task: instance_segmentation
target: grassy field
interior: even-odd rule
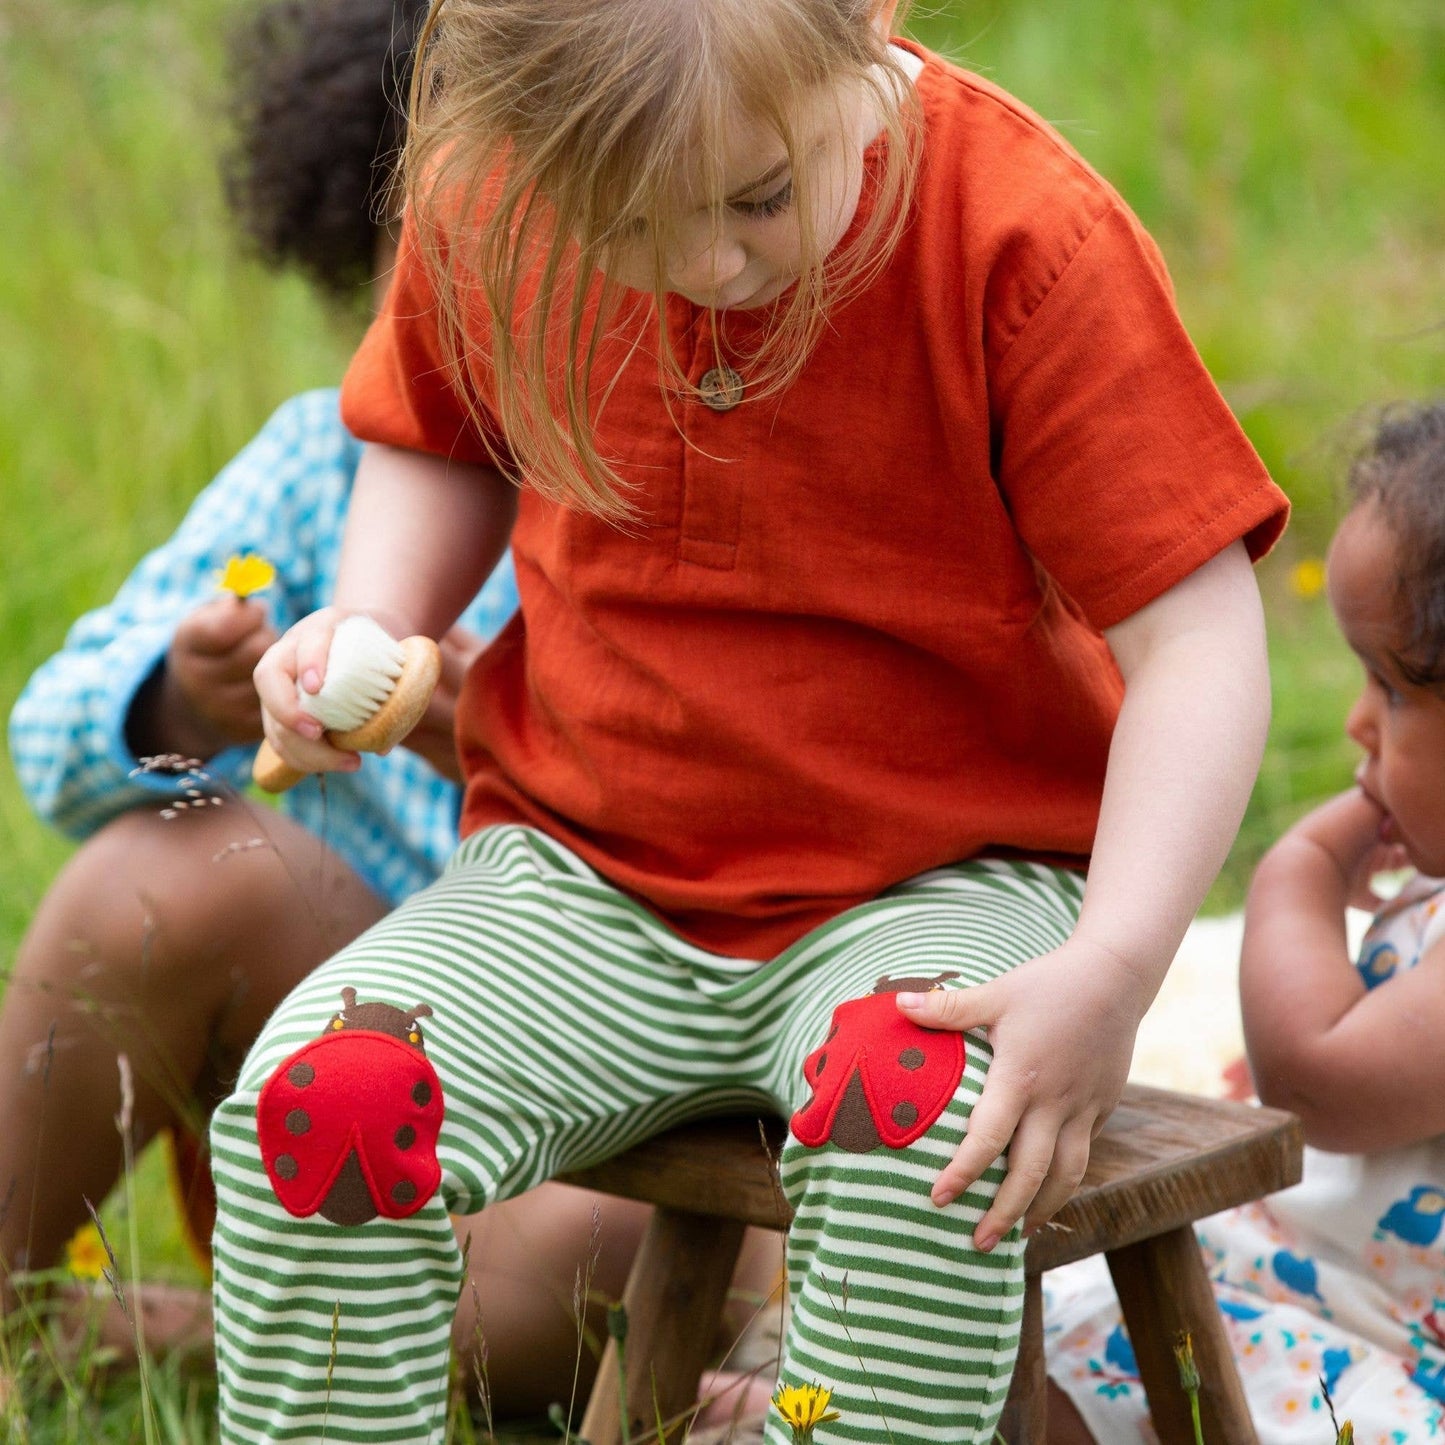
[[[1353,752],[1339,732],[1355,669],[1333,636],[1322,601],[1291,591],[1291,564],[1320,554],[1333,526],[1342,467],[1372,407],[1439,388],[1445,321],[1445,220],[1436,177],[1445,142],[1445,14],[1437,0],[1343,0],[1327,8],[1297,0],[1080,0],[1073,6],[959,0],[914,9],[914,30],[1042,110],[1117,185],[1160,240],[1175,276],[1182,314],[1232,406],[1297,509],[1291,534],[1261,571],[1272,622],[1277,711],[1269,755],[1245,827],[1213,905],[1235,903],[1257,852],[1309,802],[1349,781]],[[225,142],[221,75],[225,22],[250,8],[249,0],[0,0],[0,213],[7,217],[7,259],[0,267],[0,458],[7,557],[0,589],[0,711],[81,610],[107,598],[141,552],[169,534],[188,500],[286,395],[339,377],[359,321],[320,306],[296,278],[267,276],[237,250],[219,196],[216,159]],[[0,775],[0,971],[66,848],[31,819],[6,766]],[[146,1259],[185,1272],[153,1168],[140,1182]]]

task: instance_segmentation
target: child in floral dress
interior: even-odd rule
[[[1260,1098],[1301,1116],[1308,1147],[1303,1183],[1281,1195],[1207,1220],[1198,1229],[1262,1445],[1333,1440],[1325,1390],[1340,1422],[1350,1418],[1358,1445],[1389,1445],[1445,1438],[1445,992],[1445,690],[1445,403],[1392,412],[1354,468],[1352,505],[1332,544],[1328,568],[1330,601],[1343,634],[1363,664],[1366,682],[1345,727],[1365,753],[1353,788],[1313,811],[1286,834],[1261,863],[1249,896],[1241,968],[1242,1007],[1250,1061]],[[1103,1270],[1093,1263],[1048,1279],[1050,1375],[1075,1407],[1056,1409],[1052,1440],[1154,1441],[1127,1334]],[[1369,882],[1382,868],[1407,861],[1416,873],[1392,902],[1382,904]],[[1346,907],[1374,908],[1374,919],[1353,962],[1346,937]]]

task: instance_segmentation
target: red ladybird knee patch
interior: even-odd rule
[[[827,1141],[851,1152],[869,1152],[881,1145],[900,1149],[919,1139],[944,1111],[961,1081],[966,1056],[963,1033],[925,1029],[899,1012],[893,995],[901,991],[928,991],[957,976],[955,971],[928,978],[879,979],[871,995],[842,1002],[833,1012],[831,1029],[824,1043],[804,1060],[803,1073],[813,1092],[810,1101],[791,1118],[791,1132],[806,1147],[819,1147]]]
[[[376,1216],[403,1219],[421,1209],[439,1187],[441,1172],[435,1151],[445,1108],[440,1081],[426,1055],[418,1019],[433,1013],[425,1004],[408,1011],[382,1003],[357,1004],[355,989],[342,989],[344,1009],[334,1015],[323,1034],[284,1060],[264,1085],[258,1101],[258,1136],[263,1162],[275,1194],[290,1214],[302,1218],[318,1213],[338,1225],[358,1225]]]

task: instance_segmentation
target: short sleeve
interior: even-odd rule
[[[404,226],[392,279],[385,302],[349,366],[342,388],[342,418],[349,431],[359,439],[443,456],[460,462],[506,465],[510,458],[499,423],[476,384],[483,348],[475,335],[468,334],[467,381],[460,383],[446,353],[439,301],[409,215]]]
[[[1152,241],[1124,206],[1115,200],[1094,221],[1015,335],[1008,339],[993,371],[990,396],[998,478],[1020,536],[1037,560],[1100,629],[1111,627],[1160,595],[1241,537],[1255,559],[1272,547],[1288,519],[1288,501],[1271,480],[1208,374],[1178,316],[1164,263]]]

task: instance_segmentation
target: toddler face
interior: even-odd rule
[[[697,183],[683,182],[681,209],[674,241],[663,257],[663,289],[706,309],[757,308],[774,301],[798,279],[804,264],[803,219],[784,140],[769,127],[741,113],[731,128],[731,140],[721,168],[725,184],[718,209]],[[864,150],[878,128],[878,117],[861,87],[851,85],[815,95],[796,106],[789,118],[797,147],[806,157],[810,185],[806,203],[816,256],[825,257],[842,238],[854,216],[861,191]],[[646,219],[631,223],[636,239],[619,246],[607,268],[610,278],[630,288],[651,292],[654,287],[654,247]]]
[[[1361,789],[1388,814],[1382,830],[1385,840],[1402,843],[1413,865],[1426,875],[1445,876],[1445,699],[1435,690],[1407,681],[1399,662],[1409,642],[1408,618],[1395,592],[1399,573],[1396,542],[1390,527],[1375,501],[1366,501],[1350,512],[1337,532],[1328,558],[1328,594],[1342,633],[1365,667],[1365,685],[1347,720],[1346,731],[1366,752],[1356,776]]]

